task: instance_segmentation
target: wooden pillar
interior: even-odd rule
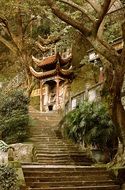
[[[104,82],[104,74],[103,69],[104,68],[100,67],[99,79],[99,83]]]
[[[43,81],[40,80],[40,112],[43,112]]]
[[[59,99],[59,87],[60,79],[58,78],[56,78],[55,82],[56,80],[56,108],[58,111],[59,107],[59,102],[60,104]]]
[[[46,82],[45,87],[45,97],[44,101],[45,107],[45,111],[48,112],[49,111],[48,107],[49,99],[49,86]]]

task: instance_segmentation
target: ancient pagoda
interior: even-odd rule
[[[39,94],[40,98],[40,111],[43,112],[54,111],[58,110],[63,109],[64,106],[70,95],[70,84],[73,77],[73,72],[71,62],[72,58],[72,54],[68,49],[68,51],[62,54],[61,54],[58,52],[53,55],[46,57],[40,60],[32,56],[32,58],[34,62],[39,69],[41,71],[37,71],[32,67],[30,67],[30,70],[33,76],[37,78],[39,80],[40,84]]]

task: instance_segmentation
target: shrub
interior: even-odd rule
[[[63,123],[63,134],[70,138],[74,141],[79,143],[84,141],[87,145],[91,144],[101,149],[103,149],[110,144],[111,147],[114,143],[114,140],[116,140],[116,131],[115,127],[112,122],[110,118],[105,105],[93,102],[94,103],[84,102],[83,104],[78,107],[74,110],[67,114]]]
[[[5,95],[1,95],[0,104],[0,115],[3,116],[7,116],[14,115],[12,114],[16,111],[20,111],[25,114],[29,113],[28,112],[28,107],[29,99],[24,95],[23,91],[19,90],[17,90],[19,91],[15,90],[13,91],[12,91],[9,93]]]
[[[8,166],[0,166],[0,190],[19,190],[18,183],[18,181],[15,169],[12,168]]]
[[[22,91],[14,91],[2,97],[0,101],[0,128],[2,139],[3,140],[7,143],[13,143],[20,142],[24,141],[27,137],[28,131],[28,123],[29,119],[28,112],[28,105],[29,101],[27,97],[25,96],[24,95]]]

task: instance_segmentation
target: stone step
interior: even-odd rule
[[[24,166],[23,169],[25,176],[28,176],[30,178],[34,178],[34,180],[38,179],[44,181],[44,180],[53,181],[71,181],[68,179],[72,178],[71,179],[75,178],[75,181],[81,179],[84,181],[84,180],[88,180],[92,179],[96,180],[98,179],[102,180],[107,179],[105,180],[109,179],[110,175],[106,170],[100,169],[102,170],[95,169],[91,167],[90,166],[91,170],[83,167],[79,167],[77,166],[75,170],[72,166],[70,167],[69,165],[68,167],[65,165],[60,167],[53,165],[49,166],[40,166],[40,168],[37,166],[33,168],[29,168]]]
[[[42,141],[40,140],[42,140],[46,142],[53,142],[51,143],[55,142],[59,142],[68,143],[69,145],[69,143],[62,140],[62,138],[60,138],[60,139],[53,136],[53,138],[51,138],[48,136],[45,137],[41,136],[43,137],[38,137],[38,138],[33,136],[33,135],[28,139],[31,140],[35,140],[33,139],[38,140]],[[39,133],[40,133],[40,132],[39,131]]]
[[[31,136],[35,138],[41,138],[45,140],[48,139],[48,138],[52,140],[57,140],[57,139],[60,139],[59,137],[58,137],[54,134],[54,137],[53,136],[50,136],[48,137],[48,136],[45,136],[42,134],[39,133],[38,135],[34,134]],[[62,138],[61,139],[62,139]]]
[[[44,153],[44,151],[68,151],[70,151],[68,152],[73,151],[73,148],[70,148],[70,149],[67,147],[68,148],[64,147],[52,147],[54,148],[50,147],[44,147],[42,148]],[[36,147],[36,144],[35,145]]]
[[[44,162],[40,160],[38,160],[36,161],[42,165],[71,165],[84,166],[89,166],[92,164],[89,162],[77,162],[77,163],[73,161],[68,161],[68,160],[64,162],[65,161],[60,162],[62,161],[58,162],[54,161],[56,162],[48,162],[44,161]]]
[[[29,111],[30,115],[36,116],[37,115],[43,117],[56,117],[61,118],[61,115],[59,113],[55,112],[45,112],[33,111]]]
[[[32,111],[31,115],[36,118],[40,120],[38,127],[32,127],[31,129],[29,141],[34,143],[35,149],[34,153],[37,162],[29,163],[22,163],[22,166],[25,178],[26,183],[29,190],[84,190],[120,190],[119,186],[114,183],[116,182],[112,180],[110,176],[110,172],[107,171],[106,168],[102,168],[91,166],[92,160],[88,156],[85,151],[81,151],[76,145],[64,139],[61,134],[58,130],[57,125],[59,121],[60,116],[54,113],[53,115],[49,113],[48,114],[34,113]]]
[[[81,163],[87,162],[88,163],[92,163],[90,162],[92,161],[87,158],[82,157],[84,158],[82,159],[78,157],[77,158],[77,159],[70,157],[66,156],[68,157],[54,157],[50,158],[46,157],[47,158],[39,156],[36,154],[36,157],[38,161],[42,162],[46,162],[46,163],[50,162],[51,163],[52,161],[52,164],[55,160],[56,164],[58,162],[64,162],[64,163],[68,161],[70,164],[70,161],[75,163],[79,162],[78,163],[80,162]]]
[[[75,148],[79,147],[78,146],[71,144],[67,144],[59,142],[58,143],[54,142],[52,143],[47,141],[45,144],[44,140],[42,143],[42,141],[38,141],[35,139],[31,141],[35,143],[33,144],[37,144],[41,143],[41,147],[47,147],[45,146],[53,147],[57,146],[58,147],[67,147],[65,148],[69,147],[70,149],[70,147],[75,149]]]
[[[64,160],[69,159],[70,160],[71,159],[70,156],[66,155],[68,156],[61,156],[63,157],[59,156],[41,156],[40,154],[36,154],[36,156],[39,160],[39,157],[42,161],[42,159],[45,160]]]
[[[46,139],[42,137],[33,137],[33,136],[27,140],[40,141],[41,141],[49,143],[51,142],[52,143],[59,143],[62,144],[60,143],[67,144],[64,142],[60,139],[53,138],[53,139],[47,137]]]
[[[85,152],[75,151],[77,150],[67,151],[69,150],[61,151],[56,151],[52,150],[47,152],[48,151],[45,151],[41,148],[37,147],[36,149],[35,147],[35,151],[38,151],[41,155],[41,153],[44,154],[49,154],[47,155],[51,154],[49,155],[54,154],[59,154],[59,155],[63,154],[67,154],[68,153],[69,154],[70,152],[70,155],[81,155],[85,154]]]
[[[65,178],[72,176],[72,177],[75,176],[75,177],[78,176],[78,177],[83,176],[81,177],[85,176],[89,176],[97,174],[95,173],[97,172],[90,170],[92,171],[85,171],[87,172],[83,171],[85,172],[81,171],[53,171],[55,172],[51,171],[34,171],[34,172],[31,170],[24,170],[25,174],[26,177],[27,175],[31,177],[35,176],[36,177],[57,177],[55,176],[60,177],[58,176],[67,177]],[[98,175],[109,176],[108,172],[106,171],[102,171],[98,172]]]
[[[76,181],[86,181],[90,180],[94,181],[97,180],[95,181],[102,180],[109,180],[109,176],[105,174],[101,175],[95,175],[95,174],[79,176],[54,176],[56,177],[52,176],[48,176],[46,177],[45,175],[45,178],[42,174],[34,176],[29,176],[24,173],[25,178],[26,182],[32,182],[30,181],[35,182],[52,182],[69,181],[67,182],[71,181],[69,182]]]
[[[49,188],[50,187],[46,188],[47,187],[39,188],[30,188],[30,190],[120,190],[120,187],[117,185],[107,185],[103,186],[85,186],[71,187],[73,186],[69,187],[51,187]]]
[[[76,162],[72,160],[56,160],[58,161],[52,160],[45,160],[37,159],[37,162],[40,163],[42,164],[40,165],[70,165],[85,166],[90,166],[91,164],[91,162],[87,161],[89,162],[82,161],[81,163],[80,161]]]
[[[75,181],[69,182],[71,181],[56,182],[31,182],[33,183],[28,182],[27,185],[28,186],[33,187],[31,188],[35,187],[37,188],[46,187],[64,187],[71,186],[72,183],[72,186],[95,186],[99,185],[97,186],[111,185],[115,185],[115,184],[113,180],[107,180],[109,181],[105,180],[101,180],[99,181]]]
[[[80,154],[78,151],[78,153],[71,151],[67,150],[63,151],[65,150],[61,151],[55,150],[57,151],[53,150],[48,150],[50,151],[45,150],[41,151],[43,150],[36,150],[38,149],[34,150],[35,154],[41,154],[50,156],[53,155],[72,155],[70,156],[75,155],[81,155],[82,156],[83,154],[83,157],[85,153],[81,154],[83,153]],[[85,156],[87,156],[86,154]]]
[[[94,172],[96,173],[105,172],[109,173],[105,167],[101,167],[89,166],[77,166],[71,165],[73,166],[69,165],[71,166],[66,165],[64,166],[59,165],[57,166],[51,165],[47,166],[49,165],[42,166],[39,164],[35,163],[31,164],[32,163],[28,163],[26,164],[22,164],[22,167],[24,171],[30,170],[31,171],[35,171],[48,172],[46,171],[52,172],[50,171],[54,172],[58,172],[56,171],[61,172],[68,171],[72,172],[70,171],[74,172],[78,171],[85,172]]]
[[[68,158],[70,159],[48,159],[37,157],[36,156],[36,160],[41,163],[44,164],[48,165],[49,163],[49,165],[56,164],[62,165],[60,164],[67,165],[73,165],[71,164],[78,165],[84,165],[82,166],[86,165],[85,166],[88,164],[88,166],[92,164],[91,163],[88,159],[88,162],[87,159],[85,160],[80,161],[82,160],[75,161],[75,160]]]
[[[32,137],[32,138],[27,139],[31,141],[33,140],[34,142],[34,140],[46,143],[54,143],[59,144],[57,143],[62,144],[70,144],[61,140],[63,139],[55,139],[45,138],[47,139],[43,138],[36,139],[36,137]]]
[[[62,138],[61,134],[60,136],[55,133],[57,132],[55,132],[57,129],[55,131],[54,127],[52,127],[48,129],[45,128],[47,127],[41,127],[36,129],[41,130],[39,131],[43,132],[43,134],[39,134],[37,135],[43,136],[44,133],[46,138],[47,137],[49,136],[47,135],[50,135],[49,137],[52,138],[53,138],[51,135],[51,134],[54,134],[54,137],[58,138]],[[31,131],[33,130],[33,132],[35,128],[33,127]],[[46,130],[46,131],[45,132],[45,130]],[[35,135],[35,134],[34,133],[34,135]]]
[[[78,150],[77,146],[69,145],[70,146],[66,145],[62,144],[63,145],[53,144],[54,145],[48,144],[42,144],[42,142],[34,142],[34,145],[37,145],[37,148],[46,148],[47,146],[51,148],[59,147],[60,148],[67,148],[71,149],[71,148],[75,150]],[[40,143],[41,143],[41,144],[40,145]]]
[[[42,165],[75,165],[75,163],[72,161],[66,160],[68,161],[44,161],[39,159],[36,161]],[[85,165],[81,163],[78,163],[80,164],[76,164],[78,165]]]
[[[48,155],[45,151],[44,155],[41,151],[41,154],[38,150],[38,154],[36,151],[36,155],[42,157],[51,159],[50,158],[54,159],[52,158],[66,158],[64,157],[73,158],[81,158],[81,160],[84,156],[88,158],[85,154],[86,153],[78,154],[80,153],[74,154],[73,153],[65,154],[64,153],[60,154],[59,153],[55,154],[54,153],[52,154],[48,153]]]

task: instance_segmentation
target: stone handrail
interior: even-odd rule
[[[89,88],[86,88],[86,90],[84,90],[70,97],[70,99],[66,102],[65,107],[65,114],[66,114],[70,111],[77,107],[80,103],[84,101],[84,100],[93,101],[100,99],[100,92],[102,84],[102,82],[100,83],[98,83],[94,85]]]
[[[101,92],[103,82],[99,83],[98,83],[88,88],[87,88],[84,90],[70,97],[70,99],[65,103],[65,107],[64,112],[66,114],[70,111],[77,107],[77,105],[78,105],[84,101],[86,100],[91,101],[93,101],[100,100],[101,96],[100,95],[100,90]],[[125,80],[124,78],[123,88],[121,93],[122,103],[125,109]]]

